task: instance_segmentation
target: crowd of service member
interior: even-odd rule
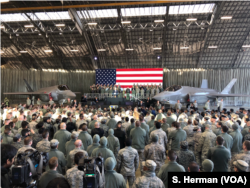
[[[179,100],[175,108],[167,109],[158,102],[153,106],[148,107],[142,106],[133,108],[129,106],[113,109],[101,108],[101,106],[84,106],[80,104],[73,106],[42,105],[28,106],[22,103],[14,108],[2,106],[1,113],[2,121],[1,134],[1,179],[2,187],[11,187],[9,173],[15,156],[28,150],[47,152],[49,156],[49,161],[44,172],[37,183],[39,188],[67,186],[75,188],[83,187],[83,171],[78,170],[78,164],[80,159],[88,156],[97,157],[100,152],[105,162],[105,187],[126,187],[126,182],[131,187],[143,187],[146,183],[152,187],[168,187],[168,172],[226,172],[230,171],[243,172],[249,172],[250,158],[250,131],[249,110],[243,109],[236,111],[224,108],[220,111],[216,110],[206,110],[199,112],[197,108],[180,109]],[[135,177],[135,173],[138,167],[141,173],[141,177]]]

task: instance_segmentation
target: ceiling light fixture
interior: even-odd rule
[[[221,19],[232,19],[232,16],[222,16]]]
[[[217,48],[217,46],[208,46],[208,48]]]
[[[24,50],[22,50],[18,52],[22,53],[28,53],[28,51]]]
[[[41,35],[41,33],[37,34],[40,35]]]
[[[154,50],[159,50],[163,49],[159,47],[155,47],[155,48],[152,49]]]
[[[25,28],[33,28],[35,26],[31,24],[29,25],[24,25]]]
[[[160,56],[157,56],[157,59],[160,59]]]
[[[197,21],[197,18],[187,18],[186,21]]]
[[[1,50],[0,52],[1,54],[5,52]]]
[[[130,21],[121,21],[122,24],[130,24],[132,22]]]
[[[64,33],[59,33],[61,35]]]
[[[9,0],[0,0],[0,4],[1,3],[9,2]]]
[[[124,49],[127,51],[133,51],[135,49]]]
[[[54,52],[51,50],[44,50],[44,52],[49,53]]]
[[[164,22],[164,20],[154,20],[155,23],[160,23]]]
[[[86,24],[90,25],[97,25],[97,23],[96,22],[93,22],[89,23]]]
[[[74,49],[69,50],[72,52],[76,52],[80,50]]]
[[[151,32],[154,30],[152,29],[148,30]]]
[[[65,27],[65,24],[61,23],[59,24],[55,24],[56,27]]]
[[[190,47],[188,47],[182,46],[184,47],[180,47],[180,49],[188,49]]]
[[[106,49],[97,49],[97,51],[101,52],[102,51],[106,51]]]
[[[94,57],[94,60],[97,60],[97,57]]]
[[[6,26],[2,25],[1,24],[0,29],[5,29],[5,27]]]
[[[178,29],[174,28],[173,28],[174,31]]]
[[[244,45],[241,47],[246,48],[250,48],[250,45]]]

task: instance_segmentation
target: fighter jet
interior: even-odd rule
[[[161,102],[165,102],[169,104],[175,104],[179,99],[181,103],[191,103],[195,101],[196,100],[198,104],[201,103],[206,103],[208,99],[212,102],[214,102],[219,99],[217,98],[230,97],[250,97],[250,95],[234,94],[229,94],[230,91],[233,86],[237,80],[238,79],[232,79],[230,83],[226,86],[222,92],[217,92],[216,90],[208,88],[207,80],[202,80],[202,83],[200,88],[186,86],[174,85],[169,87],[164,91],[154,96],[153,99],[157,100]]]
[[[53,101],[58,101],[60,105],[61,104],[67,99],[70,98],[70,100],[73,100],[76,96],[76,94],[74,93],[79,93],[81,92],[72,92],[67,85],[57,85],[40,89],[34,92],[26,80],[24,78],[25,85],[26,83],[26,88],[28,92],[10,92],[4,93],[2,94],[18,95],[25,95],[34,96],[44,102],[48,102],[52,97]]]

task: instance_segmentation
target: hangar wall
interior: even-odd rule
[[[16,92],[14,91],[24,92],[26,91],[25,84],[23,78],[27,80],[33,90],[36,90],[43,87],[48,87],[54,85],[61,84],[65,84],[69,86],[72,91],[78,92],[85,93],[89,91],[89,87],[95,82],[95,72],[75,73],[50,72],[38,71],[34,71],[28,70],[28,71],[9,69],[1,69],[1,99],[3,100],[4,97],[3,92]],[[181,71],[171,70],[167,72],[164,72],[164,88],[171,85],[183,85],[195,87],[200,87],[202,79],[208,79],[208,87],[220,91],[234,78],[237,78],[237,81],[231,91],[232,93],[245,94],[250,94],[250,69],[224,69],[222,70],[218,69],[216,70],[194,71]],[[250,104],[250,98],[230,98],[230,103],[238,102]],[[26,98],[26,96],[8,95],[7,97],[10,99],[15,98]]]

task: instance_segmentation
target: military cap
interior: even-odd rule
[[[207,120],[211,119],[208,117],[203,118],[206,120]]]
[[[218,119],[214,116],[212,116],[212,119]]]
[[[200,127],[199,126],[195,126],[193,130],[193,131],[197,131]]]
[[[75,138],[77,138],[79,135],[79,133],[75,131],[73,131],[71,135],[72,136]]]
[[[180,118],[179,121],[184,121],[183,118]]]
[[[221,117],[226,118],[228,116],[222,115],[221,116]]]
[[[14,138],[18,138],[17,139],[21,138],[21,136],[18,132],[17,134],[15,134]]]
[[[148,169],[148,171],[155,171],[157,165],[156,164],[153,160],[147,160],[142,162],[142,166],[146,166]]]
[[[236,130],[240,127],[239,126],[238,123],[235,122],[232,126],[233,129]]]
[[[183,141],[180,143],[182,149],[183,148],[187,148],[188,146],[188,142],[187,141]]]
[[[211,129],[211,125],[209,124],[205,124],[205,128],[207,128]]]
[[[210,160],[208,159],[206,159],[202,162],[203,172],[212,172],[214,167],[214,163]]]
[[[238,161],[234,161],[233,164],[234,165],[239,169],[246,172],[249,166],[248,163],[244,162],[246,161],[240,160],[236,160]]]
[[[50,141],[50,145],[52,146],[56,146],[60,143],[59,142],[57,139],[53,139]]]

